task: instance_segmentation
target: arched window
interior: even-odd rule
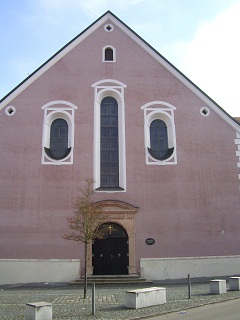
[[[43,127],[42,148],[42,164],[63,165],[71,165],[73,162],[74,138],[74,113],[77,107],[68,101],[57,100],[49,102],[41,107],[44,111]]]
[[[126,85],[116,80],[110,79],[105,79],[97,82],[92,85],[94,89],[94,166],[93,166],[94,187],[97,192],[126,192],[126,158],[125,135],[125,114],[124,91]]]
[[[176,143],[176,137],[174,119],[174,112],[177,108],[168,103],[163,101],[153,101],[147,103],[140,108],[144,111],[144,120],[145,148],[146,164],[151,165],[170,165],[177,164]]]
[[[100,144],[100,188],[119,188],[119,160],[118,137],[118,104],[115,98],[107,96],[103,99],[101,103],[101,122],[100,126],[101,128],[100,133],[101,137]]]
[[[106,48],[105,51],[105,59],[103,60],[108,61],[113,61],[113,49],[111,48]]]
[[[59,160],[63,159],[68,156],[72,148],[68,148],[68,124],[66,120],[59,118],[53,121],[51,125],[50,132],[50,147],[49,149],[45,148],[47,154],[53,159]]]
[[[150,148],[148,148],[148,150],[152,157],[153,157],[158,160],[164,160],[170,157],[173,152],[173,148],[169,148],[168,145],[168,135],[166,123],[162,120],[160,119],[156,119],[151,122],[150,127]]]
[[[116,60],[116,50],[113,46],[109,45],[107,45],[102,48],[102,61],[105,62],[115,62]]]

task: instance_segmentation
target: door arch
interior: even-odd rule
[[[128,274],[129,258],[128,235],[125,229],[117,223],[108,222],[101,225],[100,227],[103,231],[104,236],[99,239],[98,238],[93,241],[92,248],[92,257],[93,275],[121,275]]]

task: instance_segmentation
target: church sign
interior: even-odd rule
[[[151,245],[155,244],[155,240],[152,238],[147,238],[145,242],[147,243],[145,244]]]

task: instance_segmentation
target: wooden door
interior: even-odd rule
[[[128,253],[128,238],[125,230],[120,226],[116,224],[110,223],[112,224],[105,224],[104,227],[108,230],[109,225],[111,231],[106,233],[104,239],[95,239],[94,241],[92,250],[93,254],[92,262],[93,264],[93,275],[121,275],[128,274],[128,266],[129,262]]]

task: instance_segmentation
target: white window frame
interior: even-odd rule
[[[176,109],[176,107],[164,101],[153,101],[147,103],[140,108],[144,111],[144,130],[145,152],[145,156],[146,164],[151,165],[172,165],[177,164],[176,142],[176,138],[174,118],[174,112]],[[150,155],[148,150],[150,147],[150,128],[151,122],[156,119],[159,119],[164,121],[166,123],[168,136],[168,144],[169,148],[174,148],[172,155],[168,158],[164,160],[159,160]]]
[[[57,100],[49,102],[41,107],[44,111],[43,131],[42,134],[42,155],[41,162],[42,164],[57,165],[68,165],[73,164],[73,160],[74,138],[74,111],[78,108],[70,102],[61,100]],[[45,148],[50,148],[50,134],[51,126],[52,122],[59,118],[61,118],[67,121],[69,129],[68,136],[68,148],[72,148],[70,152],[64,159],[58,160],[54,159],[50,157],[46,154]]]
[[[111,32],[115,29],[114,28],[112,24],[107,24],[104,26],[104,30],[107,32]]]
[[[111,45],[107,45],[103,47],[102,50],[102,62],[109,63],[116,62],[116,49]],[[113,50],[113,60],[105,60],[105,50],[109,48]]]
[[[200,110],[200,114],[204,117],[208,117],[210,114],[210,109],[207,107],[202,107]]]
[[[126,85],[116,80],[110,79],[105,79],[97,82],[92,85],[94,89],[94,148],[93,167],[94,187],[96,191],[101,192],[106,192],[110,193],[117,192],[126,192],[126,157],[125,134],[125,114],[124,91]],[[108,96],[110,96],[116,99],[118,104],[118,127],[119,149],[119,186],[122,190],[96,190],[96,189],[100,188],[100,110],[102,99]]]
[[[14,106],[10,105],[5,108],[5,113],[7,116],[11,116],[15,115],[16,111],[16,108]]]

